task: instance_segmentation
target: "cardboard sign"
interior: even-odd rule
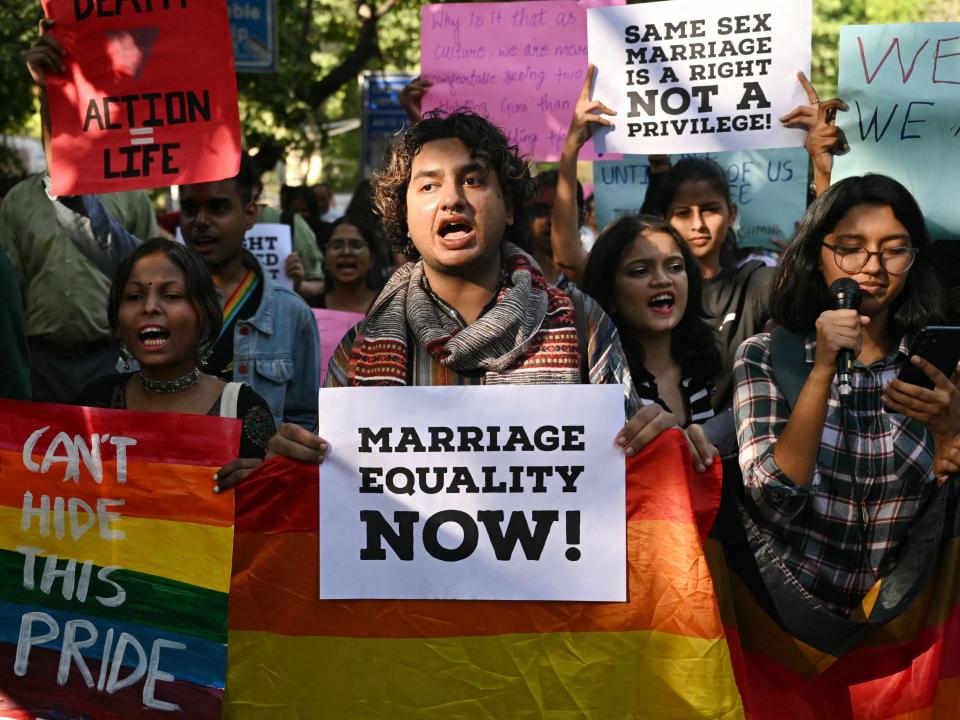
[[[363,319],[364,315],[360,313],[314,308],[313,313],[317,324],[320,347],[320,386],[324,384],[329,362],[345,334],[354,326]]]
[[[212,494],[211,474],[237,455],[240,422],[203,416],[144,413],[6,401],[0,402],[0,631],[0,716],[130,718],[154,709],[178,718],[219,717],[226,674],[227,600],[230,578],[234,514],[233,497]]]
[[[805,213],[808,178],[808,157],[803,147],[770,150],[738,151],[673,156],[673,162],[688,156],[705,158],[715,161],[724,169],[731,187],[732,200],[738,207],[737,234],[739,247],[777,248],[772,241],[789,241],[793,234],[796,221]],[[647,156],[627,156],[622,161],[593,163],[594,193],[598,226],[602,228],[622,216],[639,214],[647,192]]]
[[[593,136],[597,150],[639,154],[717,151],[802,146],[804,130],[782,128],[777,118],[808,100],[796,79],[797,70],[809,71],[811,52],[811,6],[808,0],[788,0],[773,5],[765,0],[737,0],[725,3],[704,3],[700,0],[676,0],[588,10],[589,61],[599,68],[593,96],[617,111],[613,128],[602,128]]]
[[[46,15],[57,22],[53,33],[65,50],[66,73],[48,75],[47,84],[52,127],[53,193],[64,195],[111,192],[218,180],[234,176],[239,168],[240,140],[236,82],[229,24],[224,2],[88,0],[42,0]]]
[[[265,275],[269,276],[272,281],[293,290],[293,281],[285,274],[285,261],[292,251],[292,239],[290,226],[282,223],[257,223],[246,234],[244,238],[244,247],[256,256]]]
[[[468,109],[485,116],[502,129],[523,154],[540,161],[555,161],[559,159],[575,105],[581,91],[587,67],[586,9],[573,0],[543,0],[527,2],[441,4],[423,6],[421,10],[421,73],[434,83],[423,99],[422,110],[440,109],[446,111]],[[587,142],[580,154],[580,159],[596,159],[592,144]]]
[[[578,385],[574,386],[482,386],[396,388],[340,388],[320,390],[319,434],[330,442],[331,450],[320,469],[320,598],[563,600],[624,601],[626,592],[624,454],[613,442],[623,423],[623,388],[618,385]]]
[[[850,26],[841,29],[840,40],[839,95],[848,103],[849,111],[837,114],[837,124],[845,133],[851,152],[836,158],[832,176],[833,181],[870,172],[888,175],[903,183],[913,194],[923,211],[931,235],[936,238],[960,238],[960,215],[957,211],[957,190],[960,185],[960,166],[957,162],[960,142],[960,23],[927,23],[921,24]]]

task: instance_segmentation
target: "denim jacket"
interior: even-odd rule
[[[317,426],[317,403],[319,384],[319,342],[316,322],[310,309],[300,297],[290,290],[275,283],[257,267],[263,286],[262,300],[256,312],[250,318],[238,320],[234,328],[234,347],[233,380],[249,384],[267,402],[278,426],[281,421],[291,422],[313,431]],[[244,250],[244,263],[249,266],[258,260]]]
[[[309,430],[317,428],[317,404],[319,385],[319,343],[317,327],[312,313],[304,301],[293,292],[272,282],[260,268],[254,256],[244,250],[244,264],[258,271],[264,286],[261,304],[253,316],[236,323],[234,330],[234,380],[247,383],[266,401],[277,425],[282,421],[295,423]],[[66,235],[89,254],[103,255],[102,262],[117,262],[124,252],[140,243],[105,210],[97,197],[90,195],[61,198],[50,195],[56,207],[57,218]]]

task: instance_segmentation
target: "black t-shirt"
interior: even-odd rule
[[[264,459],[266,452],[266,444],[276,430],[272,414],[264,399],[250,387],[244,384],[240,389],[237,400],[237,417],[242,420],[242,427],[238,457]],[[127,373],[105,376],[94,380],[83,389],[74,404],[80,406],[119,409],[126,409],[125,394],[126,384],[135,373]],[[219,416],[221,400],[219,396],[208,412],[208,416]]]
[[[703,304],[709,323],[718,330],[720,335],[721,369],[716,379],[716,391],[712,404],[715,409],[724,408],[732,402],[733,388],[732,368],[735,354],[740,344],[748,338],[763,331],[765,324],[769,318],[769,303],[775,270],[758,261],[751,261],[734,271],[725,271],[704,283]]]

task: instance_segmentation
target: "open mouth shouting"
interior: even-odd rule
[[[169,330],[157,325],[149,325],[140,329],[138,333],[138,338],[141,344],[146,350],[153,351],[159,350],[166,346],[170,336]]]
[[[196,251],[202,254],[208,252],[216,246],[216,239],[207,235],[200,235],[194,234],[188,244],[192,246]]]
[[[663,315],[668,315],[672,313],[675,303],[675,297],[673,292],[661,292],[651,298],[647,306],[655,313]]]
[[[474,240],[475,234],[473,227],[463,215],[452,215],[441,221],[438,234],[444,247],[451,250],[456,250],[464,248],[471,244]]]

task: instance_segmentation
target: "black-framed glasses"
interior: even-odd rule
[[[330,251],[343,253],[348,247],[352,253],[360,253],[369,248],[366,240],[359,238],[353,238],[345,239],[339,238],[328,241],[326,246]]]
[[[837,265],[844,273],[854,274],[862,270],[873,256],[877,256],[883,269],[892,274],[901,274],[906,272],[915,261],[917,248],[900,246],[885,248],[879,251],[869,251],[859,245],[832,245],[824,241],[822,245],[832,251]]]

